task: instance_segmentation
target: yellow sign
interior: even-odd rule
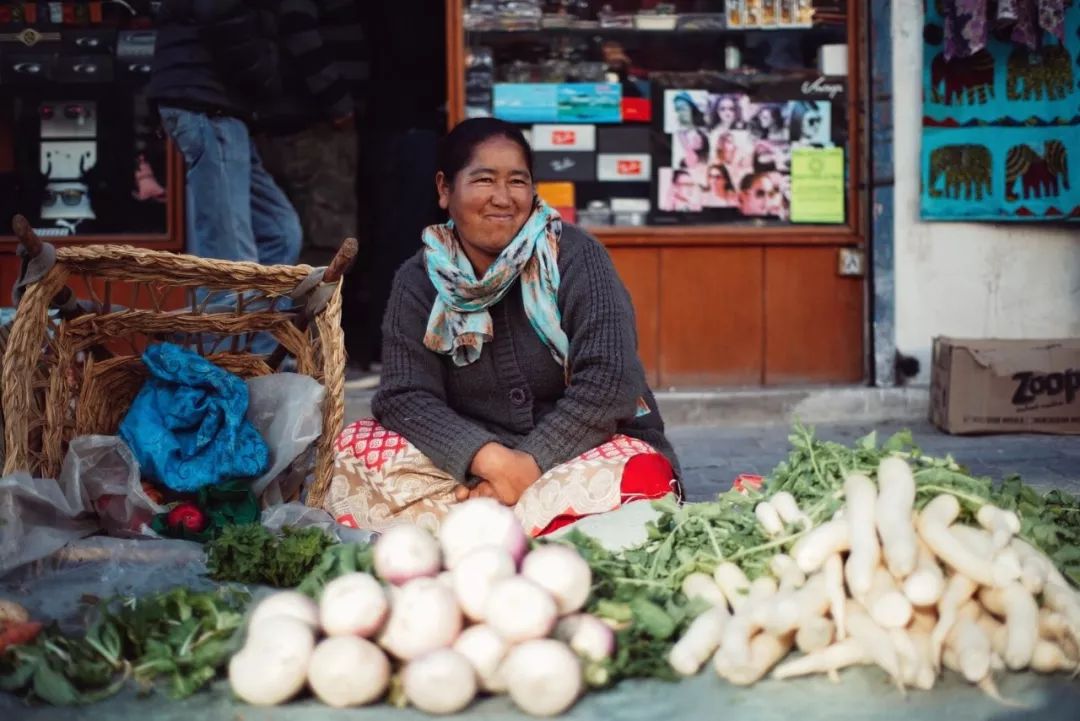
[[[843,223],[845,219],[845,169],[843,148],[793,148],[791,162],[791,223]]]

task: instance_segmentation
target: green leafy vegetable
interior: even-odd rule
[[[291,588],[297,586],[317,566],[325,551],[336,542],[319,528],[296,529],[285,527],[280,537],[259,524],[249,524],[226,527],[220,536],[207,544],[207,566],[210,577],[219,581],[230,581],[248,584],[263,584],[280,588]]]
[[[99,605],[95,619],[82,637],[67,636],[55,624],[42,632],[32,644],[12,647],[0,659],[0,689],[53,705],[89,704],[117,693],[132,676],[142,690],[151,691],[159,680],[166,680],[168,694],[176,699],[192,695],[216,677],[234,650],[235,634],[241,625],[248,594],[228,589],[198,593],[181,588],[144,598],[127,598]]]
[[[648,540],[639,547],[612,554],[588,537],[573,532],[565,540],[577,547],[593,569],[594,584],[588,610],[617,624],[620,650],[608,667],[611,680],[641,676],[672,678],[666,657],[673,642],[700,610],[681,593],[682,580],[695,571],[711,573],[721,561],[735,561],[751,579],[764,574],[773,555],[787,550],[807,531],[790,526],[777,538],[766,537],[752,509],[762,499],[783,491],[790,492],[815,526],[832,516],[843,503],[844,476],[859,471],[874,479],[880,460],[894,454],[904,457],[912,467],[917,486],[916,508],[920,508],[942,492],[955,496],[962,506],[962,519],[971,523],[976,510],[987,501],[1017,512],[1022,521],[1021,536],[1045,552],[1068,578],[1080,585],[1080,501],[1066,493],[1054,490],[1044,496],[1015,477],[1007,478],[997,489],[990,478],[973,476],[950,456],[935,458],[923,454],[906,430],[879,443],[875,432],[859,439],[851,447],[815,438],[811,429],[796,425],[789,439],[793,450],[770,475],[762,491],[721,493],[714,502],[679,506],[671,496],[653,504],[662,515],[648,526]]]
[[[371,544],[363,543],[344,543],[333,545],[326,549],[318,563],[298,586],[297,590],[314,598],[319,595],[326,584],[335,578],[353,572],[373,572],[374,567],[373,548]]]

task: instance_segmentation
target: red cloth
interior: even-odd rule
[[[620,484],[621,500],[623,504],[634,501],[659,499],[672,492],[673,469],[666,457],[657,453],[638,454],[626,462]],[[580,519],[582,516],[569,514],[556,517],[539,535],[543,536],[551,533]]]

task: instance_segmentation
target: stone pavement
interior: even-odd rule
[[[1040,435],[952,436],[942,433],[926,422],[851,424],[822,424],[816,426],[816,436],[850,445],[856,439],[876,429],[880,441],[898,430],[911,429],[918,446],[927,454],[935,456],[950,454],[973,473],[999,479],[1012,473],[1019,473],[1025,481],[1047,491],[1055,487],[1080,495],[1080,437]],[[739,473],[766,474],[789,454],[788,425],[772,425],[736,427],[669,426],[668,433],[680,457],[688,499],[692,501],[704,501],[727,489]]]

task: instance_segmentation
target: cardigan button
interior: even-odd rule
[[[512,404],[516,406],[523,406],[527,400],[527,396],[525,392],[522,388],[513,388],[510,392],[509,397]]]

